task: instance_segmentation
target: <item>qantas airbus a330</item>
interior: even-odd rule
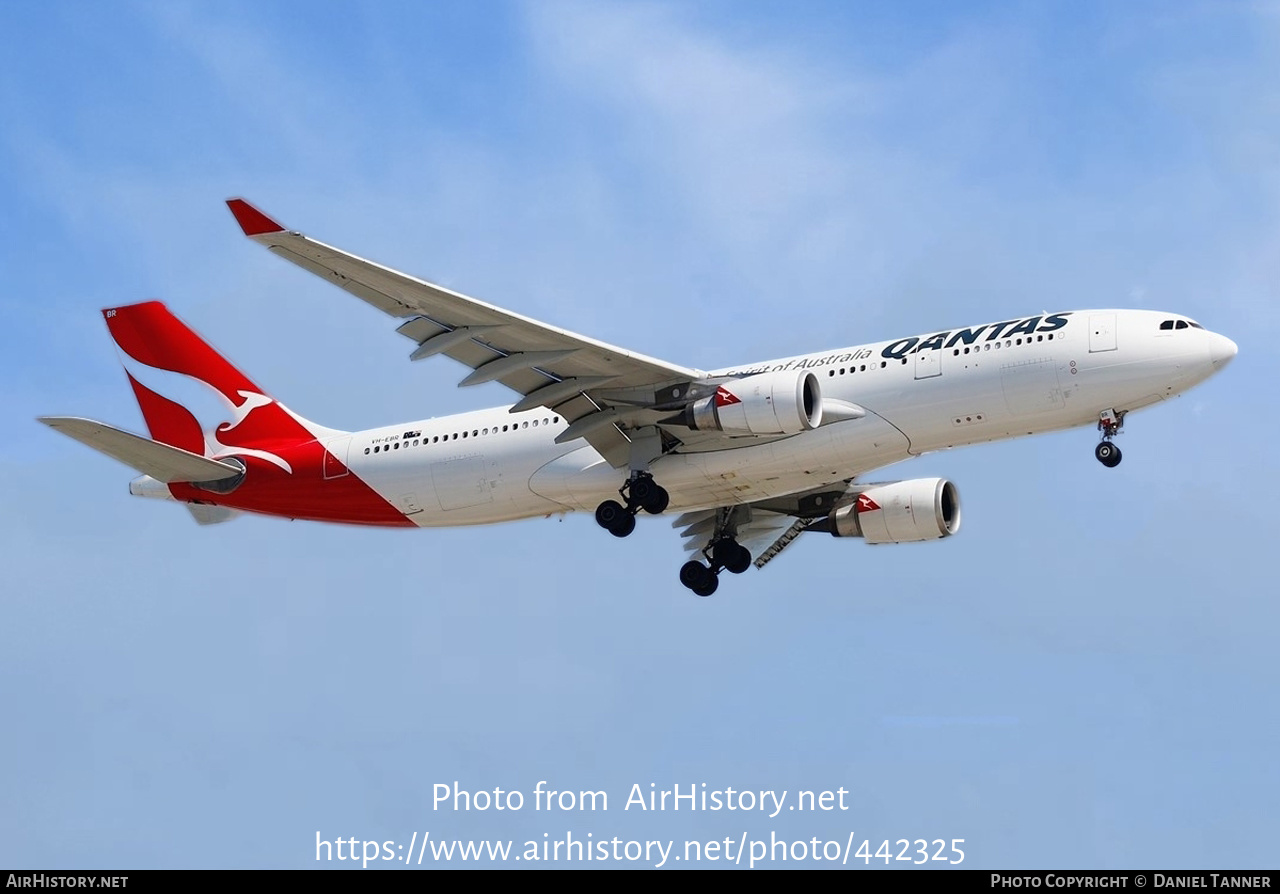
[[[460,385],[499,381],[521,396],[512,406],[355,432],[327,429],[289,412],[156,301],[104,310],[151,438],[77,417],[41,417],[42,422],[141,471],[131,493],[183,502],[201,524],[222,522],[242,510],[287,517],[356,524],[423,527],[483,524],[584,509],[617,538],[632,533],[638,513],[674,513],[690,556],[678,578],[701,597],[716,591],[719,572],[762,567],[805,530],[879,543],[920,541],[948,536],[960,528],[960,504],[954,484],[937,478],[866,484],[860,477],[878,468],[928,451],[1086,425],[1099,429],[1096,458],[1110,468],[1122,459],[1114,439],[1129,412],[1173,397],[1223,368],[1238,351],[1234,342],[1179,314],[1138,310],[1080,310],[1041,314],[707,372],[646,357],[521,316],[362,259],[285,228],[239,198],[227,203],[248,237],[404,322],[396,330],[413,342],[411,361],[444,354],[471,369]]]

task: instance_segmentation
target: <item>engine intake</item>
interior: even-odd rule
[[[781,371],[754,375],[721,384],[713,395],[692,403],[675,419],[693,430],[763,435],[794,434],[820,427],[823,415],[821,390],[818,378],[810,371]]]
[[[820,530],[826,530],[836,537],[862,537],[866,542],[874,544],[924,541],[948,536],[959,531],[961,516],[958,492],[952,482],[939,478],[928,478],[894,482],[870,487],[858,494],[855,502],[835,509],[814,528]]]

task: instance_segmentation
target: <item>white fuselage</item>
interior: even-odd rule
[[[683,511],[766,499],[844,481],[890,463],[935,450],[1097,423],[1102,410],[1131,411],[1174,396],[1210,376],[1237,352],[1234,343],[1175,314],[1129,310],[1086,310],[1019,319],[714,371],[713,376],[733,376],[779,370],[809,369],[819,377],[823,397],[857,405],[866,414],[786,437],[742,437],[733,449],[679,449],[655,460],[649,470],[671,494],[670,509]],[[499,408],[351,433],[325,444],[361,479],[420,526],[479,524],[593,508],[615,496],[627,473],[613,467],[583,441],[555,444],[567,423],[550,409],[513,413]]]

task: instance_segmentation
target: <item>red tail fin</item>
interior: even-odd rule
[[[125,356],[124,363],[152,439],[210,457],[233,449],[313,440],[319,434],[327,432],[290,413],[180,321],[161,302],[151,302],[103,310],[110,333]],[[221,397],[222,408],[214,406],[207,419],[196,415],[209,406],[208,397]]]

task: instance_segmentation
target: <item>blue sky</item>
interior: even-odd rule
[[[0,352],[0,468],[5,647],[0,652],[0,865],[75,867],[313,867],[315,837],[407,841],[412,834],[541,840],[543,833],[632,838],[965,839],[966,867],[1274,867],[1280,838],[1274,546],[1279,495],[1274,400],[1280,259],[1280,7],[1273,3],[804,4],[536,4],[58,4],[5,6],[0,74]],[[551,323],[685,365],[711,368],[1061,308],[1131,306],[1184,312],[1241,345],[1229,370],[1177,400],[1129,417],[1119,469],[1101,468],[1088,429],[932,455],[884,476],[946,475],[961,488],[965,529],[947,542],[881,548],[811,536],[702,601],[678,585],[679,541],[660,519],[615,542],[584,516],[448,531],[372,531],[252,518],[202,530],[179,509],[128,497],[129,471],[34,423],[36,414],[81,414],[142,428],[98,308],[158,297],[297,412],[349,430],[507,402],[497,385],[459,391],[450,360],[410,365],[388,319],[244,240],[221,202],[238,194],[318,238]],[[804,815],[622,811],[631,784],[849,791],[849,811]],[[605,789],[611,809],[597,815],[432,811],[434,783],[476,789]]]

